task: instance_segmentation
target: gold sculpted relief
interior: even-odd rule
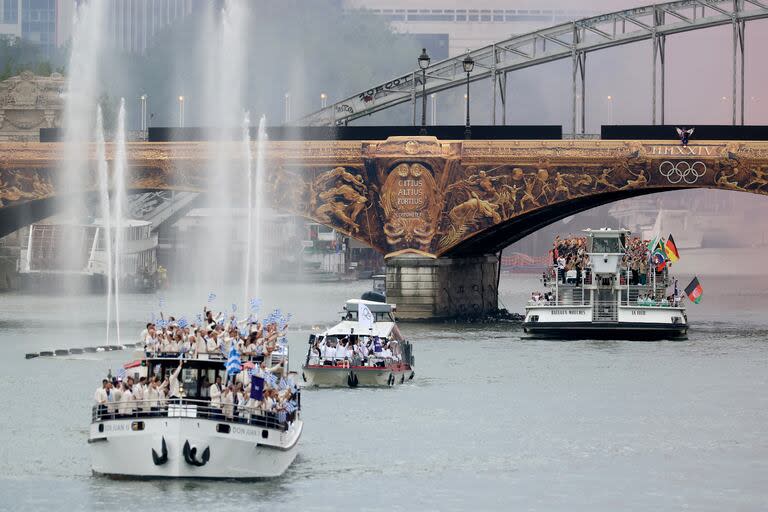
[[[354,174],[343,167],[337,167],[316,177],[312,184],[311,209],[313,216],[323,223],[334,225],[339,225],[347,231],[356,235],[360,230],[358,218],[368,202],[367,196],[368,188],[359,174]]]
[[[385,180],[381,193],[381,204],[385,220],[383,230],[391,250],[407,247],[427,251],[436,232],[440,207],[436,184],[431,172],[423,165],[418,163],[401,163],[391,170]]]

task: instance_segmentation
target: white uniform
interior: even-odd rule
[[[129,415],[134,412],[135,406],[133,395],[130,390],[126,390],[122,392],[120,400],[118,412],[122,415]]]
[[[95,403],[99,405],[107,404],[108,400],[108,396],[105,388],[102,386],[95,391],[94,398]]]
[[[169,377],[169,383],[168,398],[179,398],[180,394],[179,387],[180,387],[178,377],[181,370],[181,366],[178,366]]]
[[[209,390],[210,398],[210,406],[213,408],[221,408],[221,398],[222,392],[219,385],[215,384],[210,386]]]

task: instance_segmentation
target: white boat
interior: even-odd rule
[[[670,301],[666,292],[672,283],[666,266],[661,272],[651,269],[649,278],[642,283],[635,282],[630,269],[622,266],[622,260],[625,254],[629,231],[607,229],[593,230],[587,229],[586,234],[586,252],[589,258],[589,265],[579,273],[571,271],[561,280],[556,272],[544,278],[548,290],[543,296],[534,298],[527,304],[523,330],[531,336],[564,339],[582,338],[635,339],[672,339],[684,337],[688,330],[688,322],[685,308],[680,305],[681,294],[675,294]]]
[[[395,305],[370,300],[352,299],[347,301],[344,307],[344,314],[340,322],[319,335],[310,335],[308,352],[306,361],[302,368],[302,377],[307,386],[324,387],[390,387],[404,383],[414,377],[412,346],[401,334],[394,318]],[[382,356],[383,352],[373,352],[363,359],[355,355],[349,358],[326,358],[313,353],[313,347],[336,343],[343,339],[354,344],[363,343],[370,345],[392,346],[392,357]],[[362,327],[358,319],[358,309],[361,304],[365,304],[374,316],[373,326],[369,328]]]
[[[151,410],[146,401],[137,401],[138,410],[124,417],[109,409],[94,407],[88,440],[94,474],[118,477],[141,477],[254,479],[281,476],[296,458],[303,425],[300,415],[300,392],[297,392],[298,407],[292,414],[263,412],[226,417],[219,408],[211,408],[205,387],[219,375],[226,382],[225,359],[184,359],[179,379],[184,397],[174,402]],[[136,378],[148,373],[165,377],[178,368],[179,358],[143,358],[134,370]]]

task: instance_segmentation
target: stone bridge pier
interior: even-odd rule
[[[499,261],[497,255],[486,255],[471,257],[441,257],[437,258],[411,254],[386,258],[386,281],[388,302],[397,304],[397,319],[416,321],[452,318],[480,317],[495,312],[498,307],[498,293]]]

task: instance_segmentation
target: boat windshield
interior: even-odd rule
[[[617,237],[595,237],[592,241],[592,253],[623,253],[624,251],[620,239]]]
[[[390,312],[373,312],[375,322],[393,322],[395,321],[393,317]],[[353,321],[358,321],[358,311],[348,311],[342,318],[342,320]]]

